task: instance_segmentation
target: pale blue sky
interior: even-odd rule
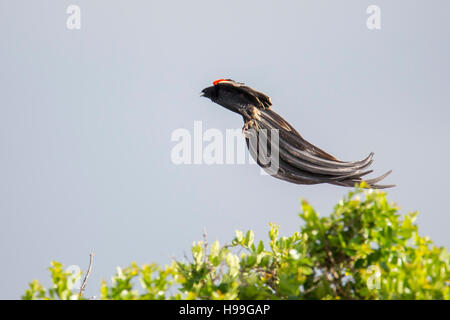
[[[182,258],[193,241],[201,239],[203,227],[207,230],[210,240],[230,241],[236,229],[254,229],[257,238],[266,238],[269,221],[281,224],[281,234],[289,234],[299,229],[299,197],[307,198],[322,215],[328,215],[334,204],[349,190],[331,185],[298,186],[259,174],[257,167],[249,165],[229,166],[174,166],[170,160],[172,130],[179,128],[193,129],[194,120],[202,120],[204,128],[242,128],[240,117],[200,97],[199,92],[217,78],[230,78],[244,82],[271,96],[274,110],[281,114],[308,140],[343,160],[357,160],[375,151],[374,170],[378,175],[391,168],[394,172],[385,182],[398,184],[389,193],[389,199],[398,203],[406,211],[420,210],[418,221],[422,235],[430,236],[438,245],[450,245],[448,202],[450,115],[450,26],[448,1],[174,1],[0,0],[0,255],[0,298],[19,298],[31,279],[38,278],[48,284],[47,267],[52,259],[87,269],[89,251],[94,249],[95,261],[86,295],[95,295],[101,278],[109,279],[117,266],[126,266],[130,261],[168,263],[172,257]],[[372,32],[366,28],[366,8],[372,4],[381,6],[382,30]],[[66,27],[66,7],[75,3],[81,7],[81,30],[69,31]]]

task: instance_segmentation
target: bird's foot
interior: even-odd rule
[[[242,129],[242,133],[247,139],[258,127],[258,125],[256,121],[252,119],[246,122],[245,123]]]

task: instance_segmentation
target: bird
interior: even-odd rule
[[[272,103],[269,96],[242,83],[229,79],[219,79],[213,81],[213,85],[205,88],[201,92],[201,96],[208,98],[213,102],[231,111],[239,114],[243,117],[244,125],[242,129],[250,153],[259,166],[276,178],[296,184],[311,185],[326,183],[339,186],[352,187],[358,184],[366,188],[381,189],[393,187],[395,185],[383,185],[377,184],[393,171],[391,170],[380,176],[372,179],[363,180],[363,176],[372,173],[368,168],[373,162],[373,151],[365,159],[350,162],[342,161],[305,140],[298,131],[272,109]],[[276,170],[269,172],[268,158],[271,153],[278,154]],[[267,142],[265,149],[260,143],[262,139]],[[277,135],[279,139],[270,139]]]

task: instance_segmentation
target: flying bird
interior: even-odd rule
[[[246,143],[251,155],[262,168],[267,169],[268,165],[268,155],[276,152],[278,156],[276,172],[270,172],[272,176],[292,183],[310,185],[324,183],[342,186],[351,187],[363,181],[362,177],[374,171],[366,169],[373,163],[373,153],[369,154],[365,159],[351,162],[341,161],[305,140],[289,123],[271,109],[272,103],[269,97],[265,94],[247,86],[243,83],[237,82],[230,79],[220,79],[213,82],[213,86],[203,89],[201,95],[222,106],[243,116],[244,123],[243,132],[246,138]],[[376,184],[392,172],[388,172],[376,178],[364,180],[369,187],[379,189],[392,187],[395,185],[382,185]],[[267,147],[263,148],[259,142],[261,138],[267,141]],[[278,133],[278,139],[273,142],[271,138],[274,131]],[[256,136],[257,144],[251,143],[251,138]]]

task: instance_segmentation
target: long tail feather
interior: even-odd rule
[[[371,153],[364,159],[352,162],[344,162],[339,160],[311,144],[302,138],[298,132],[294,129],[282,118],[270,110],[258,110],[252,124],[249,128],[254,129],[258,136],[257,141],[261,138],[269,143],[267,148],[259,144],[256,149],[252,148],[247,138],[247,144],[253,157],[261,167],[265,168],[270,161],[268,155],[273,152],[277,152],[279,156],[278,163],[278,171],[275,173],[271,173],[274,177],[294,183],[303,184],[307,184],[328,183],[343,186],[352,187],[357,183],[361,183],[363,181],[362,177],[373,172],[373,170],[366,170],[373,162],[373,153]],[[393,185],[378,185],[376,184],[390,174],[390,171],[380,177],[364,180],[371,188],[388,188]],[[270,143],[271,139],[271,130],[277,130],[279,135],[279,144]]]

